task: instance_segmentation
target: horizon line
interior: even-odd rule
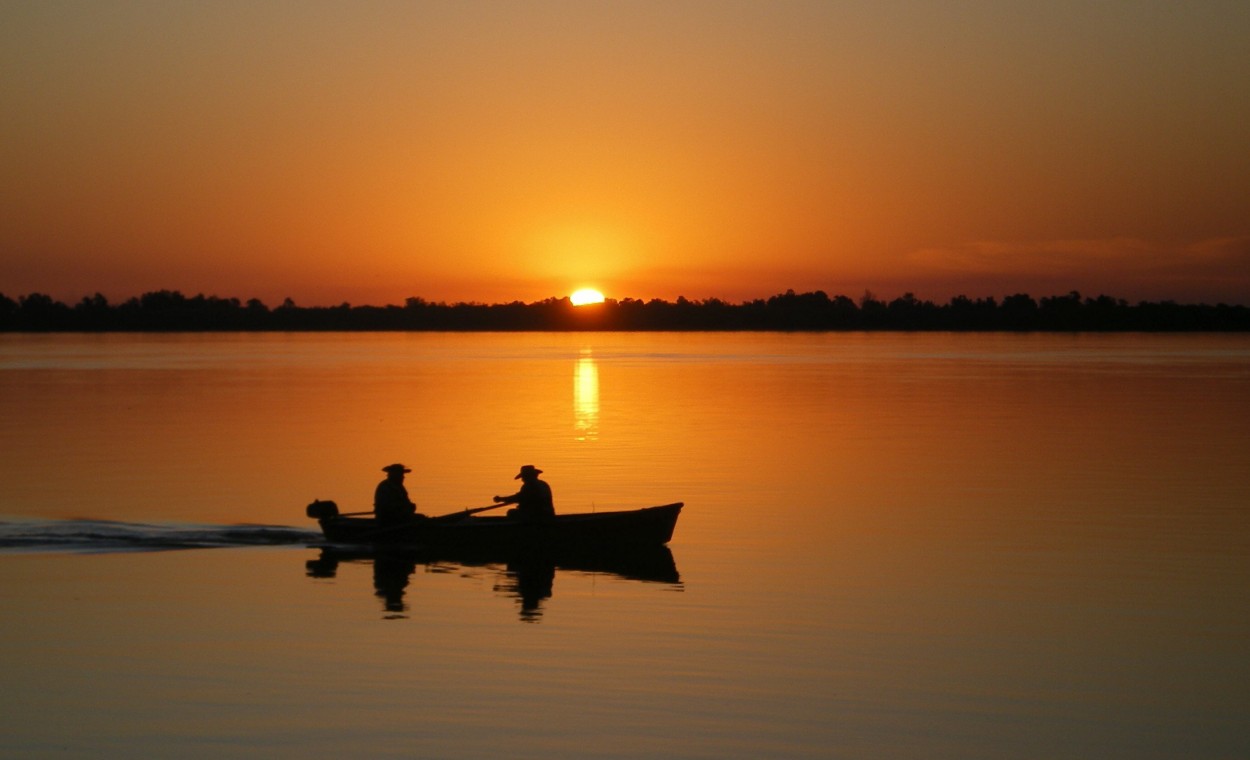
[[[880,297],[867,288],[858,298],[842,293],[832,293],[824,288],[802,291],[789,288],[781,292],[736,301],[716,296],[693,298],[679,294],[672,302],[662,298],[613,297],[604,294],[604,302],[574,306],[580,309],[624,303],[688,303],[696,305],[714,303],[732,306],[744,306],[775,298],[814,296],[821,294],[831,301],[844,298],[856,304],[871,302],[888,304],[899,301],[940,306],[964,299],[977,303],[992,300],[996,301],[1023,296],[1034,300],[1076,299],[1081,302],[1107,300],[1132,306],[1143,304],[1173,304],[1183,306],[1218,306],[1245,307],[1250,305],[1245,302],[1180,301],[1174,298],[1128,300],[1103,292],[1091,297],[1076,289],[1035,297],[1026,291],[989,295],[971,296],[966,293],[951,296],[944,301],[917,297],[911,290],[893,298]],[[260,297],[241,298],[200,292],[190,295],[178,289],[159,288],[116,300],[110,299],[98,291],[71,301],[64,301],[38,290],[12,297],[0,290],[0,305],[7,300],[18,306],[28,299],[45,299],[69,307],[93,302],[99,305],[118,306],[150,296],[174,296],[189,300],[203,299],[248,304],[255,302],[269,309],[288,307],[304,309],[331,308],[406,308],[412,301],[432,306],[531,306],[551,303],[570,302],[571,293],[530,301],[519,299],[491,302],[472,300],[433,300],[417,295],[406,296],[401,303],[352,303],[348,301],[302,305],[287,295],[275,307]]]

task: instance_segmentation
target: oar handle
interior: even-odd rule
[[[438,516],[431,518],[437,520],[459,518],[465,517],[482,512],[495,509],[506,506],[503,502],[491,505],[473,508],[468,508],[461,511]]]
[[[442,521],[450,521],[464,518],[470,515],[504,506],[506,504],[494,504],[488,506],[469,508],[461,511],[427,518],[427,522]],[[413,523],[408,522],[377,528],[363,535],[374,536],[392,531],[421,526],[421,521]]]

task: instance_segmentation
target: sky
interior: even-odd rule
[[[889,298],[910,292],[923,299],[1080,293],[1138,300],[1250,304],[1250,3],[1127,1],[759,1],[342,2],[257,0],[178,3],[11,0],[0,5],[0,292],[12,297],[40,291],[70,303],[98,292],[114,302],[159,289],[305,305],[401,303],[410,296],[432,301],[531,302],[594,286],[611,298],[749,300],[791,290]]]

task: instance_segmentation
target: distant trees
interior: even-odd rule
[[[729,330],[833,331],[840,330],[1039,331],[1250,331],[1250,308],[1243,306],[1141,302],[1135,305],[1104,295],[1085,299],[1077,292],[1037,299],[1022,293],[996,299],[956,296],[944,305],[920,299],[910,292],[887,302],[866,291],[857,302],[842,294],[831,297],[823,291],[797,293],[792,290],[767,298],[732,304],[716,298],[693,301],[681,296],[674,302],[628,298],[574,308],[567,298],[550,298],[539,302],[494,304],[430,302],[418,297],[407,298],[403,305],[300,307],[289,297],[273,310],[261,301],[200,295],[188,297],[176,291],[160,290],[114,305],[98,293],[70,307],[38,292],[12,299],[0,293],[0,331],[410,331]]]

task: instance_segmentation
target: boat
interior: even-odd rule
[[[529,522],[501,516],[481,516],[477,514],[503,505],[476,508],[434,517],[419,516],[401,524],[383,525],[368,513],[340,513],[333,501],[315,501],[305,509],[308,516],[317,520],[327,541],[334,544],[401,545],[408,546],[471,548],[487,550],[542,549],[608,549],[665,545],[670,541],[680,512],[684,505],[680,502],[631,510],[559,514],[542,521]]]

